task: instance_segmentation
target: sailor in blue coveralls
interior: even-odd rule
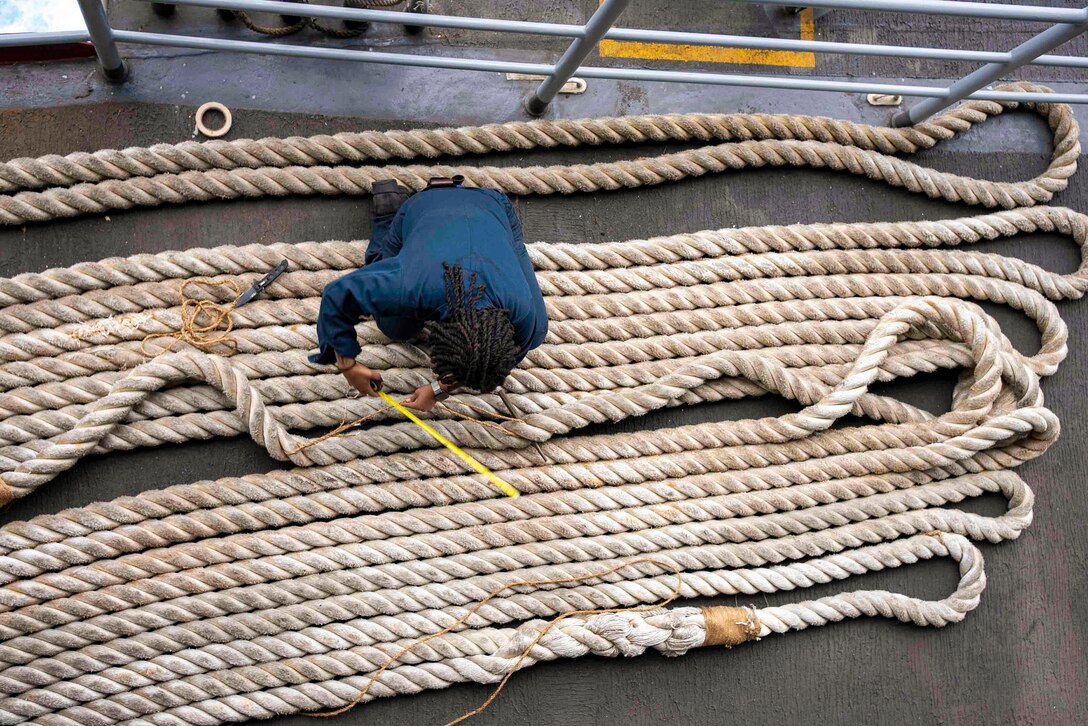
[[[375,395],[370,381],[381,381],[381,374],[354,360],[361,351],[354,326],[362,317],[372,317],[385,335],[398,342],[424,338],[436,377],[402,401],[406,405],[425,412],[462,385],[484,393],[496,389],[528,352],[544,342],[548,322],[543,298],[527,253],[520,222],[508,198],[501,191],[460,187],[460,180],[436,179],[414,196],[392,181],[375,183],[372,238],[365,255],[365,266],[324,287],[317,326],[319,352],[309,358],[313,363],[335,364],[353,386],[364,395]]]

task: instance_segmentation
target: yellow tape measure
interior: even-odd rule
[[[381,397],[384,401],[425,431],[436,440],[460,458],[475,470],[484,476],[501,491],[508,496],[516,497],[520,494],[516,489],[504,481],[486,467],[443,436],[432,427],[426,423],[405,407],[383,391],[376,390],[377,395]]]

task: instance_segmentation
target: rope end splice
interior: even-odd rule
[[[728,648],[753,640],[759,639],[761,624],[753,609],[741,607],[714,606],[700,608],[705,620],[705,639],[701,646],[724,646]]]

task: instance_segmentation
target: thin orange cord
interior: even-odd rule
[[[683,580],[681,570],[671,563],[650,558],[638,558],[599,572],[581,576],[541,580],[532,580],[513,582],[495,589],[451,625],[433,634],[423,637],[404,647],[395,655],[389,659],[375,672],[359,695],[350,703],[334,711],[305,713],[304,715],[319,718],[333,717],[345,713],[360,704],[379,677],[403,656],[419,646],[448,633],[464,623],[491,600],[504,591],[521,586],[539,587],[546,585],[570,583],[604,577],[625,568],[641,564],[653,564],[673,572],[677,577],[677,584],[668,598],[654,605],[620,608],[580,609],[559,615],[548,623],[521,654],[509,671],[489,697],[478,707],[449,722],[444,726],[454,726],[482,712],[494,701],[531,651],[552,628],[561,621],[572,616],[628,612],[645,612],[661,608],[676,600],[681,594]]]
[[[392,409],[394,407],[386,405],[382,408],[365,415],[349,422],[343,422],[333,430],[316,438],[308,440],[299,446],[285,452],[288,456],[297,453],[328,439],[344,435],[349,430],[359,425]]]
[[[197,278],[180,282],[178,291],[181,307],[180,313],[181,325],[179,330],[169,333],[154,333],[144,337],[140,347],[141,353],[148,357],[152,357],[171,351],[178,341],[184,341],[196,348],[208,352],[216,345],[221,344],[227,347],[231,354],[237,352],[237,343],[228,337],[233,328],[233,321],[230,315],[241,292],[237,283],[231,279],[213,280],[205,278]],[[188,296],[187,291],[188,285],[199,285],[211,287],[227,287],[232,295],[230,303],[226,305],[205,299],[198,300]],[[149,341],[164,337],[173,338],[162,350],[155,353],[149,352],[146,347]],[[225,330],[218,330],[225,320]]]
[[[508,416],[487,410],[464,401],[452,399],[451,402],[464,407],[482,416],[489,416],[496,419],[509,422],[520,423],[524,423],[524,419],[512,416]],[[438,403],[437,406],[452,414],[470,420],[475,420],[465,414],[451,409],[449,405],[445,403]]]
[[[286,451],[287,455],[295,454],[328,439],[345,435],[356,426],[392,409],[389,405],[349,422],[344,422],[331,431],[316,438],[307,441],[296,448]],[[518,436],[495,423],[474,418],[464,413],[455,410],[444,404],[440,403],[436,405],[442,410],[451,415],[465,420],[474,422],[486,428],[490,428],[504,434]],[[523,422],[522,419],[507,417],[500,414],[488,412],[464,402],[458,401],[457,403],[483,415],[491,415],[504,421]]]

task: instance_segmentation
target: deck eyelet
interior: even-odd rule
[[[217,102],[206,102],[200,106],[196,112],[195,117],[196,131],[202,135],[209,138],[218,138],[227,134],[232,126],[232,115],[230,111],[224,104]],[[224,119],[223,125],[217,129],[211,129],[204,124],[204,116],[209,111],[217,111],[223,115]]]

